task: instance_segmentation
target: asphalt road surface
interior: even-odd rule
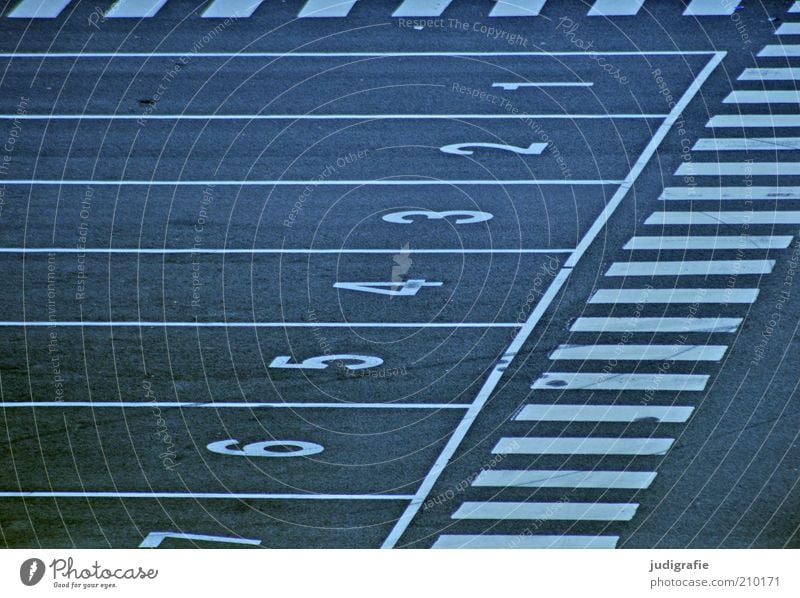
[[[800,4],[784,0],[529,0],[501,1],[185,0],[14,0],[0,4],[0,452],[0,543],[8,547],[725,548],[800,546],[800,342]]]

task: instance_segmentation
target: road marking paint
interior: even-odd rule
[[[800,116],[788,114],[739,114],[735,115],[718,115],[711,118],[705,126],[708,128],[749,128],[758,127],[769,128],[796,127],[800,126]]]
[[[782,23],[778,28],[775,33],[778,35],[800,35],[800,23],[796,22],[791,22],[787,23]]]
[[[706,304],[754,303],[760,290],[755,288],[733,289],[723,289],[685,288],[680,289],[605,289],[597,291],[588,302],[592,304],[664,304],[668,303],[685,304],[701,303]]]
[[[611,360],[634,361],[656,360],[663,361],[720,361],[728,346],[723,345],[645,345],[598,344],[594,345],[561,345],[548,357],[552,360]]]
[[[411,495],[390,495],[382,494],[378,495],[334,494],[291,494],[269,493],[241,493],[233,492],[211,493],[179,492],[140,492],[110,491],[106,492],[88,491],[10,491],[0,491],[0,498],[133,498],[156,499],[182,499],[205,500],[209,499],[242,500],[399,500],[410,500]]]
[[[663,423],[686,423],[695,408],[688,406],[597,405],[552,405],[538,404],[536,405],[526,405],[514,419],[516,421],[600,422],[609,422],[630,423],[645,420],[653,420]]]
[[[751,176],[766,176],[795,175],[800,174],[800,162],[693,162],[689,163],[683,162],[675,172],[676,175],[714,176],[736,175]]]
[[[440,535],[433,545],[432,549],[611,549],[616,548],[619,536],[546,535],[492,535],[487,534],[475,535],[448,535]]]
[[[793,200],[800,199],[800,187],[782,186],[762,186],[742,187],[727,186],[723,187],[666,187],[658,199],[663,200],[710,200],[714,201],[725,200],[773,200],[780,199]]]
[[[250,17],[264,0],[213,0],[201,15],[204,18],[243,18]]]
[[[551,488],[610,489],[647,489],[656,477],[656,472],[616,471],[539,470],[483,470],[471,485],[478,487]]]
[[[568,185],[589,186],[619,185],[624,181],[616,180],[576,180],[568,179],[544,180],[540,179],[512,180],[483,179],[469,180],[413,179],[347,180],[202,180],[105,180],[77,179],[63,180],[20,179],[3,181],[7,185],[90,186],[204,186],[238,186],[242,187],[261,186],[394,186],[446,185],[532,186]]]
[[[734,13],[740,3],[732,1],[728,2],[719,0],[692,0],[682,14],[685,16],[709,16],[730,15]]]
[[[527,502],[463,502],[451,517],[455,519],[529,520],[566,520],[589,521],[628,521],[633,518],[639,503],[588,503],[566,502],[545,503]]]
[[[292,255],[318,255],[371,254],[378,255],[399,253],[397,248],[391,249],[264,249],[260,248],[244,249],[222,248],[200,248],[196,249],[182,248],[80,248],[58,247],[49,248],[33,247],[0,247],[0,254],[47,254],[51,253],[60,254],[117,254],[172,255],[195,254]],[[565,248],[547,249],[483,249],[479,248],[429,249],[408,248],[409,254],[552,254],[570,253],[574,250]]]
[[[501,88],[507,91],[515,91],[521,88],[534,88],[557,87],[590,87],[595,84],[592,82],[498,82],[492,84],[492,88]]]
[[[146,120],[195,120],[199,121],[236,120],[289,120],[293,121],[314,120],[482,120],[546,119],[567,120],[606,120],[649,119],[656,120],[665,118],[667,114],[544,114],[526,113],[510,114],[506,113],[460,114],[286,114],[117,114],[29,114],[19,115],[7,113],[0,115],[0,120],[15,120],[47,121],[70,120],[88,121],[95,120],[129,120],[133,121]]]
[[[549,52],[545,51],[529,52],[472,52],[468,51],[444,52],[270,52],[192,52],[192,58],[293,58],[408,57],[428,56],[439,57],[491,57],[496,56],[529,57],[590,56],[604,55],[611,56],[716,56],[725,52],[707,50],[685,51],[565,51]],[[0,58],[20,59],[25,58],[37,59],[54,58],[177,58],[185,56],[185,52],[0,52]]]
[[[155,16],[166,2],[166,0],[117,0],[104,15],[105,18],[147,18]]]
[[[45,327],[50,326],[67,327],[148,327],[183,328],[277,328],[306,327],[375,328],[520,328],[524,324],[517,322],[508,323],[494,322],[481,323],[477,322],[419,322],[415,323],[365,322],[358,323],[342,322],[228,322],[152,321],[0,321],[0,327]]]
[[[533,382],[530,389],[539,390],[639,390],[687,391],[703,391],[708,381],[710,375],[684,374],[644,373],[584,373],[562,372],[546,372]]]
[[[737,90],[731,92],[723,101],[723,103],[730,104],[759,104],[782,103],[788,103],[793,104],[800,103],[800,91],[796,90]]]
[[[218,536],[180,532],[168,532],[161,531],[157,532],[150,532],[140,543],[138,548],[158,548],[164,540],[168,538],[173,539],[180,539],[195,542],[210,542],[232,544],[260,546],[262,541],[259,539],[252,539],[237,537]]]
[[[698,140],[691,151],[747,151],[768,150],[772,151],[785,150],[796,150],[800,149],[800,137],[758,137],[754,138],[703,138]]]
[[[731,236],[708,236],[672,236],[634,237],[629,240],[623,248],[627,250],[691,250],[714,249],[718,250],[733,249],[747,250],[754,249],[786,249],[795,237],[789,236],[751,236],[747,235]]]
[[[357,0],[307,0],[298,15],[298,18],[303,18],[310,17],[314,18],[345,17],[347,16]]]
[[[61,401],[37,402],[39,401],[17,402],[0,402],[0,409],[13,408],[39,408],[46,407],[69,408],[145,408],[149,407],[170,408],[247,409],[278,409],[282,408],[297,409],[428,409],[436,410],[443,409],[468,409],[468,404],[448,404],[388,403],[347,403],[341,402],[319,403],[296,403],[222,402],[187,402],[183,401],[165,402],[121,402],[83,401],[79,402]]]
[[[542,437],[538,438],[524,437],[509,437],[500,439],[492,451],[493,454],[535,455],[634,455],[657,456],[666,454],[674,442],[672,438],[622,438],[618,437],[602,438],[578,437]]]
[[[21,0],[6,16],[12,18],[21,18],[25,19],[38,18],[56,18],[71,0]]]
[[[800,68],[790,68],[747,68],[739,75],[738,80],[760,81],[781,80],[779,81],[790,80],[795,80],[800,79]]]
[[[800,13],[800,1],[795,1],[792,5],[788,10],[787,12],[790,13]]]
[[[782,44],[777,45],[767,45],[758,53],[757,57],[793,57],[800,56],[800,46],[796,45]]]
[[[735,225],[748,224],[752,225],[761,224],[777,225],[800,224],[800,211],[699,211],[679,212],[656,212],[647,218],[644,224],[653,225]]]
[[[708,276],[738,274],[742,275],[751,274],[768,274],[772,272],[776,260],[689,260],[685,261],[622,262],[616,262],[611,265],[605,275],[609,277],[658,276]]]
[[[465,155],[473,155],[474,149],[481,148],[502,150],[524,155],[541,155],[547,147],[549,143],[532,143],[527,147],[522,147],[505,144],[478,142],[465,142],[461,143],[451,144],[440,147],[440,151],[447,154],[462,156]]]
[[[440,16],[453,0],[403,0],[400,6],[392,13],[392,17],[436,17]]]
[[[688,318],[678,317],[672,318],[662,317],[579,317],[570,328],[570,332],[654,332],[658,333],[673,332],[734,333],[742,323],[742,318],[724,318],[720,317],[702,318]]]
[[[644,3],[644,0],[596,0],[588,12],[586,16],[633,16],[637,14]]]
[[[515,17],[538,16],[546,1],[547,0],[496,0],[493,8],[489,14],[489,17]]]

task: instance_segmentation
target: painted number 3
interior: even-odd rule
[[[459,210],[447,211],[410,210],[397,212],[385,215],[382,219],[386,222],[397,224],[411,224],[415,222],[414,216],[423,217],[430,220],[438,220],[456,217],[455,224],[470,224],[484,222],[494,218],[491,213],[480,211]]]

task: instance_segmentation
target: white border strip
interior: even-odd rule
[[[195,249],[185,248],[76,248],[54,247],[47,248],[35,247],[0,247],[0,254],[132,254],[161,255],[184,254],[238,254],[251,255],[266,254],[271,255],[298,254],[302,255],[311,254],[329,254],[333,255],[346,254],[397,254],[399,249],[272,249],[261,248],[245,249],[221,248],[199,248]],[[552,249],[469,249],[425,249],[409,248],[409,253],[414,254],[555,254],[572,253],[573,249],[560,248]]]
[[[515,185],[526,186],[558,185],[579,186],[587,185],[591,186],[618,185],[624,182],[619,180],[571,180],[567,179],[545,180],[511,180],[481,179],[475,180],[409,179],[351,180],[195,180],[166,181],[162,180],[101,180],[81,179],[57,180],[18,179],[2,181],[6,185],[36,185],[59,186],[75,185],[80,186],[200,186],[208,187],[213,186],[356,186],[385,186],[464,185],[511,186]]]
[[[38,402],[34,401],[20,402],[0,402],[0,409],[15,408],[37,408],[46,407],[69,408],[150,408],[154,407],[165,408],[250,409],[277,409],[281,408],[298,409],[304,409],[308,408],[319,409],[428,409],[432,410],[447,409],[467,409],[469,404],[458,404],[382,403],[294,403],[210,402],[203,403],[191,402],[98,402],[87,401],[79,402],[58,401]]]
[[[574,120],[593,119],[603,120],[626,119],[664,119],[666,114],[539,114],[530,113],[510,114],[273,114],[152,114],[28,114],[20,115],[7,113],[0,115],[0,120],[57,121],[88,120],[130,120],[134,121],[145,120],[190,120],[205,121],[228,120],[289,120],[293,121],[312,120],[426,120],[434,119],[455,120],[499,120],[544,119]]]
[[[269,500],[409,500],[413,497],[409,495],[380,495],[296,494],[264,493],[214,493],[172,492],[142,492],[134,491],[130,492],[68,491],[32,491],[12,492],[0,491],[0,498],[134,498],[157,499],[182,499],[205,500],[210,499]]]
[[[370,57],[489,57],[495,56],[515,57],[598,56],[688,56],[692,55],[703,56],[713,56],[721,52],[707,51],[595,51],[525,52],[353,52],[203,52],[191,53],[192,58],[327,58]],[[0,58],[29,58],[33,59],[54,58],[178,58],[186,56],[185,52],[32,52],[0,52]]]
[[[97,327],[152,327],[175,328],[295,328],[311,327],[350,328],[521,328],[524,324],[517,322],[408,322],[362,322],[358,323],[340,322],[223,322],[160,321],[0,321],[0,327],[78,327],[82,328]]]

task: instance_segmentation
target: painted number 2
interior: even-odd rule
[[[396,297],[403,296],[413,296],[417,294],[422,287],[439,287],[444,284],[441,282],[427,282],[423,279],[410,279],[412,280],[393,282],[340,282],[333,284],[334,288],[371,293]]]

